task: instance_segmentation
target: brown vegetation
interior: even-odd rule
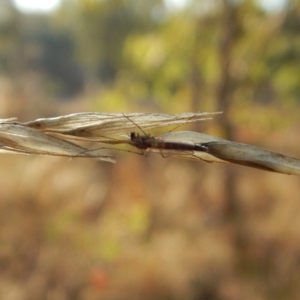
[[[0,297],[7,300],[40,299],[58,300],[63,299],[113,300],[122,299],[246,299],[297,299],[299,292],[300,256],[299,177],[271,173],[239,166],[211,165],[151,155],[147,158],[121,151],[118,163],[114,165],[92,159],[10,155],[0,155]],[[225,116],[220,125],[217,117],[198,126],[198,131],[264,147],[300,158],[298,141],[299,125],[299,37],[296,29],[299,24],[299,4],[292,0],[283,12],[265,13],[252,1],[210,1],[215,4],[202,10],[197,0],[185,11],[165,15],[160,1],[137,1],[120,1],[109,1],[78,1],[78,8],[67,0],[59,12],[47,18],[12,15],[7,27],[0,26],[3,49],[1,60],[11,62],[20,52],[25,55],[19,64],[4,63],[5,71],[0,80],[1,118],[18,116],[22,121],[80,111],[162,111],[170,113],[194,110],[213,111],[225,106]],[[65,78],[69,74],[76,74],[72,60],[62,67],[71,71],[62,73],[46,64],[37,65],[36,55],[44,53],[36,29],[50,33],[43,36],[49,38],[57,33],[73,38],[75,66],[85,69],[82,85],[76,83],[79,77]],[[24,33],[32,33],[37,39],[31,44]],[[22,45],[17,54],[11,50],[17,45]],[[80,90],[69,89],[75,83]],[[226,23],[234,23],[228,30]]]

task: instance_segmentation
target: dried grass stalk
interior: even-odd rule
[[[127,134],[124,139],[124,133],[173,125],[177,125],[210,119],[212,115],[219,113],[198,112],[200,113],[187,113],[174,115],[147,113],[132,113],[128,114],[112,113],[79,113],[52,118],[46,118],[24,123],[20,123],[14,118],[0,120],[0,140],[1,152],[50,155],[74,157],[96,157],[104,161],[115,162],[114,157],[103,152],[105,148],[91,149],[77,144],[74,140],[80,140],[107,144],[113,147],[118,144],[128,144],[148,152],[158,153],[164,156],[171,156],[188,159],[199,160],[210,162],[232,163],[285,174],[300,175],[300,160],[254,146],[233,142],[197,132],[185,131],[170,132],[156,138],[143,132],[141,135],[142,139],[140,144],[136,144]],[[200,145],[202,150],[194,150],[188,145]],[[169,143],[169,148],[164,150],[163,143]],[[176,143],[176,146],[170,148],[170,143]],[[123,136],[122,138],[115,136]]]

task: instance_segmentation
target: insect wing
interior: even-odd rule
[[[177,131],[175,132],[170,132],[162,135],[161,138],[164,140],[169,141],[198,144],[216,141],[226,141],[226,140],[216,137],[205,134],[192,131]]]

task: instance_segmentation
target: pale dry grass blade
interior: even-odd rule
[[[91,152],[87,149],[83,147],[73,143],[56,137],[50,136],[33,128],[25,127],[19,124],[11,123],[0,123],[0,144],[2,152],[30,154],[53,155],[57,156],[80,157],[96,157],[102,160],[114,162],[113,156],[108,155],[104,155],[100,150]]]
[[[210,119],[210,116],[217,113],[200,113],[188,113],[173,115],[146,113],[119,114],[115,113],[80,113],[52,118],[39,119],[28,123],[17,123],[15,118],[0,120],[0,142],[1,152],[52,155],[74,157],[96,157],[102,160],[114,162],[113,156],[102,153],[105,148],[89,149],[69,141],[77,139],[114,145],[121,144],[129,144],[147,152],[161,153],[164,157],[170,156],[188,159],[201,160],[208,162],[231,163],[242,165],[279,173],[300,175],[300,160],[258,147],[234,142],[201,133],[186,131],[169,132],[159,137],[148,135],[135,135],[139,138],[138,143],[132,141],[128,135],[123,140],[110,137],[126,133],[134,132],[138,129],[143,129],[155,128],[173,125],[181,125],[187,123]],[[194,148],[190,145],[199,146]]]
[[[294,158],[265,149],[258,147],[246,144],[230,142],[231,141],[219,141],[217,142],[210,142],[206,144],[202,144],[207,148],[207,152],[212,155],[220,159],[233,163],[279,173],[294,175],[300,175],[300,159]]]
[[[149,148],[148,151],[162,154],[165,156],[170,155],[181,158],[196,160],[203,160],[207,162],[232,163],[279,173],[286,174],[300,175],[300,159],[295,158],[284,155],[265,149],[247,144],[237,143],[201,133],[186,131],[180,131],[167,133],[161,136],[160,139],[165,142],[174,142],[184,144],[191,144],[204,146],[207,151],[199,151],[169,150],[162,150],[154,148]]]
[[[79,113],[52,118],[38,119],[31,122],[23,123],[24,126],[35,128],[41,131],[48,132],[54,134],[62,134],[68,136],[72,136],[76,138],[85,138],[88,140],[98,140],[104,136],[119,135],[127,133],[131,131],[136,131],[136,124],[146,129],[164,127],[173,125],[177,125],[211,119],[214,114],[218,114],[220,112],[215,112],[211,113],[207,112],[199,112],[197,113],[187,113],[171,115],[155,113],[131,113],[125,115],[121,113]]]
[[[179,125],[187,123],[210,119],[215,113],[200,112],[196,113],[186,113],[174,115],[147,113],[132,113],[125,115],[121,113],[79,113],[51,118],[38,119],[27,123],[20,123],[14,118],[0,120],[0,152],[51,155],[75,157],[96,157],[102,160],[114,161],[111,155],[107,155],[103,154],[104,148],[96,149],[87,149],[69,140],[79,140],[103,142],[110,144],[124,144],[128,143],[127,135],[123,140],[111,138],[111,135],[121,135],[136,130],[136,124],[145,128],[154,128],[175,125]]]

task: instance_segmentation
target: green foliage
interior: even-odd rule
[[[295,8],[296,4],[291,1],[285,14],[272,14],[262,11],[257,2],[249,0],[233,2],[211,1],[209,5],[204,1],[190,1],[184,10],[169,11],[162,0],[143,1],[131,0],[115,0],[107,1],[85,0],[69,1],[65,0],[60,11],[46,18],[30,17],[13,14],[0,26],[2,43],[1,58],[3,63],[13,60],[19,54],[10,51],[20,37],[25,42],[24,51],[33,46],[39,50],[23,57],[19,57],[19,67],[25,70],[31,60],[39,59],[44,72],[51,75],[56,67],[55,76],[45,78],[56,88],[52,91],[64,98],[64,89],[70,95],[83,91],[83,77],[86,84],[95,83],[99,86],[99,94],[92,97],[96,102],[96,108],[101,109],[108,105],[109,109],[130,106],[134,107],[154,105],[162,110],[183,110],[191,107],[200,109],[217,106],[217,95],[224,76],[222,65],[226,64],[228,68],[227,78],[230,86],[229,95],[235,105],[239,102],[273,103],[280,106],[287,102],[296,103],[300,87],[298,62],[300,58],[300,43],[296,28],[299,28],[299,14]],[[230,7],[230,30],[224,24],[226,7]],[[49,33],[56,34],[60,38],[51,37],[50,44],[40,39],[41,35],[49,38]],[[219,46],[227,39],[229,43],[227,50]],[[22,31],[13,29],[19,27],[20,19],[23,24]],[[69,44],[68,52],[64,47]],[[66,74],[72,75],[72,81]],[[49,65],[49,58],[53,59]]]

